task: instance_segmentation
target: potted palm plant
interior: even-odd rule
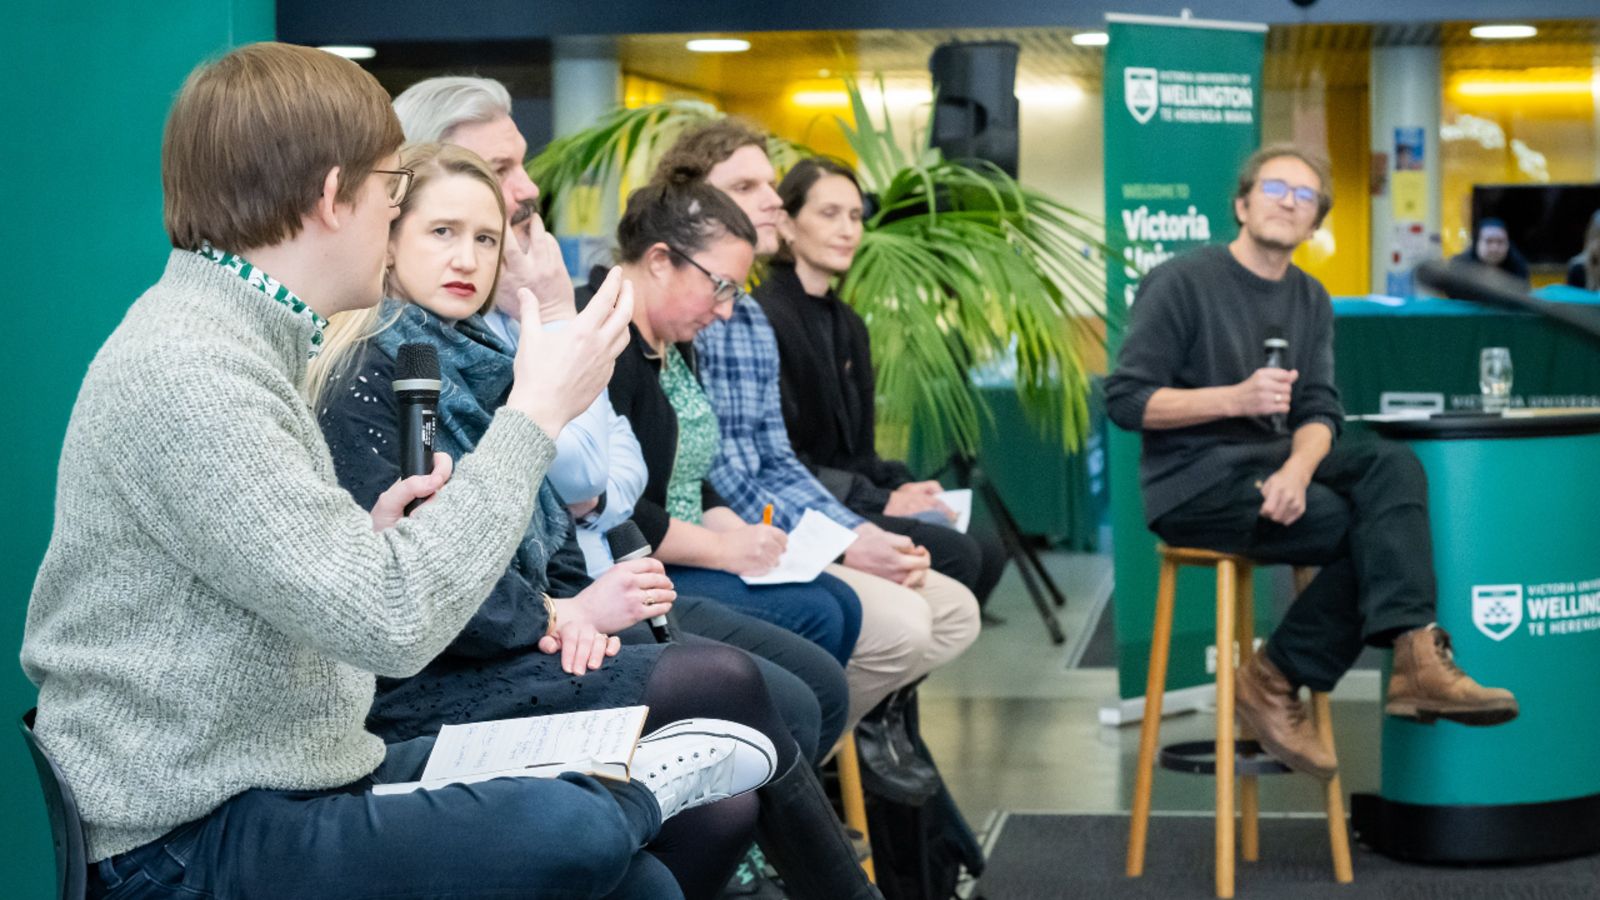
[[[855,262],[838,292],[868,323],[877,378],[879,433],[885,451],[903,454],[914,423],[920,448],[948,448],[969,457],[975,455],[988,410],[970,375],[981,366],[1012,368],[1021,408],[1040,429],[1058,436],[1063,448],[1076,451],[1088,429],[1088,377],[1081,347],[1101,340],[1095,322],[1103,317],[1104,253],[1101,224],[980,161],[947,161],[923,139],[915,156],[900,149],[884,108],[880,126],[869,113],[858,84],[846,78],[854,121],[831,117],[853,150],[863,188],[876,197]],[[587,130],[555,140],[527,165],[531,177],[541,186],[551,216],[598,184],[642,184],[659,156],[685,129],[722,114],[704,103],[680,101],[614,111]],[[768,152],[780,172],[808,151],[801,145],[774,137]]]

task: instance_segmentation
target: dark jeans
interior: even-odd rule
[[[639,784],[604,782],[574,773],[555,778],[508,778],[389,796],[371,794],[372,784],[414,780],[421,772],[434,739],[425,737],[390,746],[386,759],[372,775],[344,788],[320,791],[247,790],[208,814],[147,845],[90,866],[89,898],[338,898],[418,897],[453,898],[682,898],[670,871],[640,848],[656,834],[662,822],[656,800]]]
[[[825,573],[812,582],[801,584],[747,585],[738,575],[707,568],[667,565],[666,570],[678,593],[709,597],[738,611],[786,629],[822,647],[842,666],[848,663],[860,632],[862,616],[860,602],[853,590],[841,580]]]
[[[866,518],[885,530],[908,537],[929,551],[931,568],[959,582],[972,591],[980,605],[985,604],[1001,577],[1009,558],[997,535],[989,531],[975,530],[963,533],[951,528],[912,518],[869,513]]]
[[[739,612],[714,601],[680,594],[670,615],[685,640],[699,638],[722,642],[748,652],[755,658],[774,703],[805,758],[815,764],[822,761],[842,733],[850,705],[843,667],[819,646],[783,628]]]
[[[1364,645],[1388,646],[1399,633],[1434,622],[1436,593],[1425,475],[1414,454],[1402,445],[1378,440],[1353,440],[1338,443],[1318,467],[1306,495],[1306,513],[1289,527],[1258,516],[1263,500],[1257,484],[1272,474],[1272,470],[1240,471],[1159,518],[1151,527],[1168,545],[1200,547],[1245,555],[1260,562],[1321,566],[1320,573],[1292,605],[1266,645],[1268,657],[1294,684],[1328,692],[1354,662]]]

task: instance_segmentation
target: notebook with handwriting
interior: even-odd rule
[[[565,772],[577,772],[618,780],[627,780],[633,754],[641,735],[649,707],[635,706],[443,726],[419,781],[375,786],[374,794],[395,794],[456,784],[467,784],[505,776],[554,777]]]

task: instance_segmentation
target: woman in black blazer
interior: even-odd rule
[[[998,582],[1007,558],[997,539],[964,534],[949,527],[948,510],[937,498],[943,487],[936,481],[917,481],[904,463],[879,457],[875,447],[875,389],[869,336],[863,319],[834,293],[831,283],[848,272],[862,237],[863,198],[853,171],[836,161],[816,157],[805,159],[792,168],[777,188],[788,216],[779,226],[784,247],[754,294],[773,327],[779,345],[783,411],[793,451],[846,506],[884,529],[908,536],[930,552],[932,568],[968,586],[982,605]],[[943,517],[942,524],[926,521]]]

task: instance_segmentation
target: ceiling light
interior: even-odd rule
[[[1470,97],[1552,97],[1563,96],[1574,97],[1591,95],[1594,89],[1593,82],[1588,80],[1571,80],[1561,79],[1544,81],[1492,80],[1464,79],[1453,84],[1453,91],[1457,96]]]
[[[1079,33],[1072,36],[1071,41],[1074,45],[1095,47],[1100,46],[1106,46],[1109,42],[1109,33],[1096,31]]]
[[[370,46],[356,45],[325,45],[318,48],[324,51],[352,60],[361,60],[370,59],[376,56],[376,49]]]
[[[1481,25],[1471,28],[1469,33],[1472,37],[1480,39],[1519,39],[1532,37],[1537,34],[1537,30],[1534,26],[1521,24],[1497,24],[1493,25]]]
[[[741,39],[712,38],[710,39],[694,39],[687,42],[686,47],[690,52],[709,53],[733,53],[749,51],[751,45],[749,41]]]

